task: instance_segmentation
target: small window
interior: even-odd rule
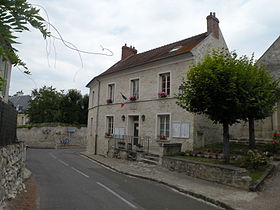
[[[114,125],[114,121],[113,123],[114,119],[113,116],[107,116],[106,119],[107,124],[106,128],[107,126],[106,131],[106,135],[111,136],[113,133]]]
[[[159,137],[164,139],[170,136],[170,116],[168,115],[159,115],[158,118],[158,135]]]
[[[131,97],[134,97],[135,99],[139,99],[139,79],[134,79],[136,80],[131,80]]]
[[[108,87],[108,99],[112,100],[111,101],[111,104],[114,100],[114,93],[115,85],[113,84],[109,84]]]
[[[93,118],[91,118],[90,121],[90,136],[94,135],[93,134]]]
[[[92,92],[91,105],[92,108],[94,105],[94,98],[95,94],[94,96],[95,92],[93,90]]]
[[[165,74],[160,74],[160,92],[162,93],[166,93],[167,96],[171,95],[170,94],[170,73],[163,73]]]

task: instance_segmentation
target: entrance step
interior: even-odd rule
[[[141,161],[146,163],[151,164],[158,165],[160,161],[160,156],[156,154],[146,153],[146,155],[145,153],[141,159]]]

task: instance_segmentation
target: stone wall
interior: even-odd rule
[[[67,146],[78,146],[85,147],[86,143],[86,131],[87,133],[86,127],[76,128],[77,127],[56,126],[41,126],[43,127],[21,128],[17,128],[17,136],[19,140],[24,141],[27,146],[32,147],[50,147],[52,148],[62,146],[61,141],[65,141],[63,140],[68,139],[70,140]]]
[[[184,160],[172,157],[162,157],[162,165],[168,169],[173,170],[184,173],[189,176],[190,176],[210,181],[212,181],[227,185],[236,187],[248,190],[251,183],[251,179],[246,169],[228,166],[219,165],[194,161],[190,160]]]
[[[25,165],[24,163],[25,157],[24,158],[25,151],[24,153],[25,148],[23,143],[16,143],[18,144],[14,144],[3,147],[0,147],[0,187],[1,185],[0,192],[0,209],[2,209],[4,205],[5,200],[10,199],[15,197],[17,193],[23,189],[24,189],[23,178],[23,173]]]

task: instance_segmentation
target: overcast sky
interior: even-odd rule
[[[280,34],[280,0],[274,0],[77,0],[28,0],[35,5],[40,5],[47,11],[49,20],[59,31],[63,39],[75,45],[78,49],[93,52],[107,53],[100,46],[109,49],[113,52],[113,56],[81,54],[82,64],[78,53],[65,47],[60,41],[52,39],[45,41],[40,33],[35,30],[21,34],[19,40],[22,44],[16,46],[19,50],[19,55],[26,63],[32,75],[27,77],[17,68],[13,68],[10,89],[10,96],[21,90],[26,94],[31,94],[32,89],[39,88],[45,85],[54,87],[58,90],[78,89],[84,94],[89,92],[85,86],[91,79],[107,69],[121,58],[121,47],[126,43],[133,46],[140,52],[146,51],[160,46],[206,32],[206,16],[211,12],[216,12],[216,16],[220,21],[220,27],[226,42],[230,50],[236,50],[239,55],[250,55],[254,53],[256,59],[260,57],[277,38]],[[40,14],[47,20],[45,12],[41,9]],[[58,36],[55,30],[51,29],[53,35]]]

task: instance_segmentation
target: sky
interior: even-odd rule
[[[29,76],[22,73],[22,68],[13,67],[10,88],[10,95],[14,95],[18,91],[22,91],[26,94],[31,94],[31,90],[47,86],[52,86],[59,90],[79,89],[83,95],[90,91],[85,87],[92,78],[98,75],[121,59],[121,47],[126,43],[135,47],[140,53],[160,46],[174,42],[202,33],[207,31],[206,17],[211,12],[216,12],[216,16],[220,21],[219,25],[230,51],[234,50],[240,55],[250,56],[254,53],[255,60],[259,58],[280,35],[279,21],[280,17],[280,0],[274,0],[78,0],[28,0],[31,4],[40,9],[40,14],[56,28],[50,27],[51,33],[56,37],[60,36],[66,41],[71,43],[73,48],[92,53],[104,53],[108,55],[80,53],[65,46],[62,41],[52,38],[44,40],[40,32],[34,29],[24,33],[18,34],[20,44],[14,46],[19,50],[18,54],[27,65],[31,75]]]

